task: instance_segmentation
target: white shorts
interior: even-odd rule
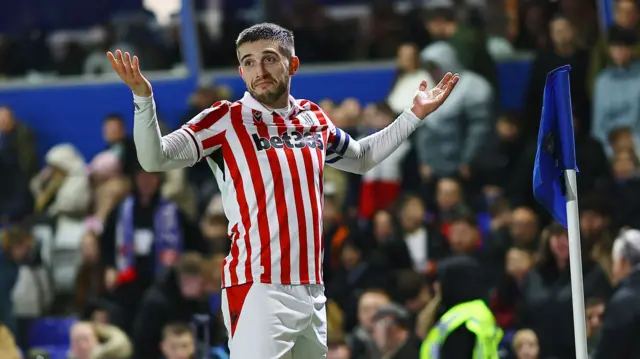
[[[326,299],[323,285],[282,285],[255,283],[225,288],[222,294],[222,310],[225,324],[229,337],[230,359],[326,359],[327,350]]]

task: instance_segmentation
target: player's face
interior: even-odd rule
[[[277,106],[284,102],[285,106],[288,99],[290,76],[294,74],[298,66],[298,60],[295,56],[289,59],[281,53],[278,41],[260,40],[255,42],[242,44],[238,49],[238,56],[240,61],[239,72],[245,83],[250,94],[260,102],[268,106],[273,105]]]

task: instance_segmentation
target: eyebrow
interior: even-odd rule
[[[278,55],[278,52],[274,50],[269,49],[262,51],[262,54],[274,54]],[[245,59],[252,56],[252,54],[246,54],[240,59],[241,63]]]

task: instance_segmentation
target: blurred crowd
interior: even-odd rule
[[[598,31],[595,5],[587,0],[562,0],[555,2],[527,1],[514,8],[515,23],[495,20],[511,8],[493,3],[443,4],[401,14],[383,4],[374,5],[365,28],[361,22],[337,24],[309,3],[291,9],[298,15],[277,20],[295,31],[298,53],[305,62],[396,57],[398,74],[384,101],[363,105],[356,99],[324,99],[318,103],[337,125],[356,139],[381,130],[411,103],[416,86],[423,78],[438,79],[448,71],[460,73],[461,81],[449,100],[408,141],[379,166],[360,177],[325,167],[324,246],[324,278],[327,296],[329,359],[417,359],[420,343],[445,310],[468,300],[485,299],[505,333],[500,357],[520,359],[570,359],[575,357],[567,230],[551,219],[533,199],[532,176],[545,73],[567,63],[572,66],[571,83],[578,168],[580,225],[589,353],[593,359],[640,358],[640,322],[640,129],[640,55],[638,6],[633,0],[617,0],[613,25],[605,32]],[[111,114],[103,120],[104,151],[87,161],[71,144],[59,144],[47,151],[42,168],[35,152],[35,134],[7,107],[0,107],[0,219],[3,225],[0,256],[0,352],[33,355],[79,359],[226,358],[226,335],[220,314],[220,266],[231,245],[217,184],[206,163],[165,173],[147,173],[138,165],[135,147],[121,114]],[[522,112],[504,112],[497,105],[499,91],[495,60],[516,48],[536,51]],[[34,342],[34,324],[42,316],[70,316],[77,318],[67,326],[70,346],[60,349]],[[218,100],[241,96],[211,85],[194,91],[181,124]],[[6,50],[7,42],[0,36],[0,72],[13,77],[37,66],[11,58],[20,52]],[[101,60],[73,56],[69,73],[93,73]],[[221,46],[229,57],[218,65],[230,65],[236,60],[229,38]],[[157,56],[143,54],[143,59],[174,61],[178,58],[159,51]],[[345,32],[345,25],[367,30],[368,41],[359,41],[360,32]],[[99,54],[123,40],[111,35]],[[459,269],[445,275],[439,269],[453,264]],[[217,45],[202,42],[205,55]],[[142,54],[141,43],[130,43]]]

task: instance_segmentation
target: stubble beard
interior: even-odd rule
[[[259,102],[269,107],[273,107],[271,105],[275,103],[288,93],[288,89],[287,85],[289,81],[288,75],[284,80],[276,83],[275,89],[259,94],[252,89],[248,89],[248,92]]]

